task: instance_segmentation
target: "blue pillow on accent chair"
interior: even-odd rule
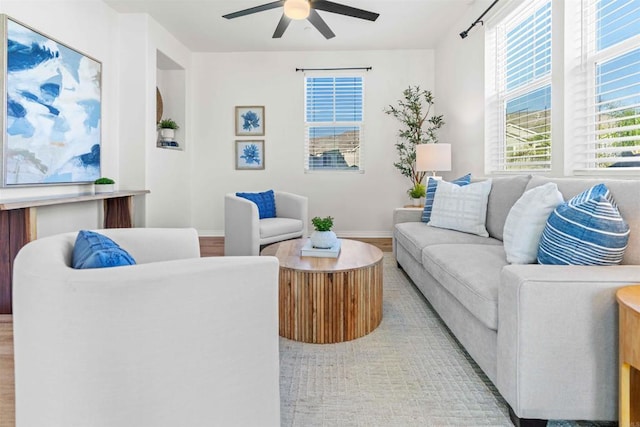
[[[244,198],[249,200],[253,202],[257,205],[259,213],[259,219],[270,218],[276,218],[275,196],[273,190],[267,190],[269,191],[258,193],[249,193],[237,192],[236,196]]]
[[[111,239],[101,234],[92,231],[82,230],[78,234],[74,247],[72,265],[76,269],[83,269],[100,268],[131,265],[135,265],[136,263],[132,256]]]
[[[425,197],[425,204],[421,220],[426,223],[430,222],[431,213],[433,205],[434,197],[436,192],[438,180],[428,178],[428,179]],[[449,182],[461,186],[467,185],[470,183],[471,175],[470,173]]]
[[[548,218],[541,238],[538,250],[538,262],[542,264],[565,265],[615,265],[621,262],[627,245],[629,234],[629,227],[620,214],[614,201],[607,187],[603,184],[598,184],[557,207]]]

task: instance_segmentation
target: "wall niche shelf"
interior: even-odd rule
[[[158,124],[160,121],[170,119],[174,121],[178,124],[179,128],[175,130],[175,136],[163,139],[161,135],[161,129],[157,129],[156,147],[164,149],[168,149],[178,151],[184,151],[185,147],[186,109],[186,70],[178,64],[171,58],[161,51],[157,50],[156,62],[156,119]],[[167,141],[176,142],[178,146],[165,145]]]

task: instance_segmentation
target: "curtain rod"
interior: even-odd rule
[[[327,71],[348,70],[364,70],[368,71],[373,70],[371,66],[367,67],[348,67],[326,68],[296,68],[295,70],[296,72],[313,71]]]
[[[467,29],[463,31],[459,34],[462,39],[466,38],[468,36],[468,32],[476,25],[479,23],[484,24],[482,20],[482,19],[493,7],[499,0],[494,0],[492,4],[480,15],[480,17],[475,20]]]

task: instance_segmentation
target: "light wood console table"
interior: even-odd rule
[[[147,194],[150,190],[124,190],[110,193],[103,193],[95,194],[91,193],[74,195],[56,196],[0,200],[0,314],[11,314],[12,289],[11,291],[13,261],[19,250],[27,243],[37,237],[36,226],[37,207],[103,200],[104,228],[127,228],[132,227],[132,196]]]

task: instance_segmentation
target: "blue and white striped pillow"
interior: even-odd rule
[[[433,204],[434,199],[437,187],[438,180],[432,179],[428,179],[425,197],[425,204],[421,220],[426,223],[430,221]],[[470,183],[471,175],[470,173],[451,181],[451,183],[456,184],[460,186],[468,185]]]
[[[557,207],[549,217],[542,235],[538,251],[538,263],[543,264],[566,265],[615,265],[621,262],[627,245],[629,234],[629,227],[621,216],[613,199],[607,187],[603,184],[598,184]]]

